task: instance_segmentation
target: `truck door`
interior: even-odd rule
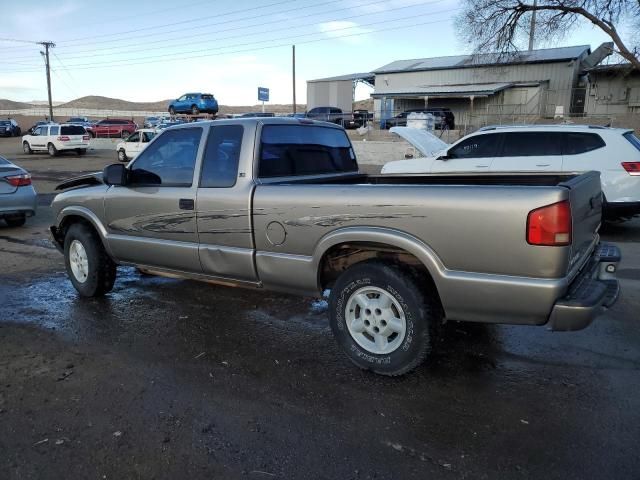
[[[239,165],[242,155],[250,156],[241,164],[252,165],[253,153],[253,140],[251,135],[245,134],[243,125],[214,125],[210,127],[203,157],[196,204],[200,259],[204,273],[213,276],[251,282],[258,281],[254,261],[254,248],[251,211],[253,185],[251,172],[239,172]]]
[[[502,133],[503,139],[502,146],[491,165],[491,171],[496,172],[560,172],[562,168],[562,151],[561,146],[562,132],[528,132],[508,132]]]
[[[494,134],[479,134],[467,138],[455,144],[447,150],[447,154],[439,157],[432,163],[431,172],[439,173],[458,172],[488,172],[494,159],[495,154],[500,140],[498,135]]]
[[[124,186],[111,186],[105,196],[105,225],[108,231],[108,241],[116,259],[141,265],[198,273],[202,271],[199,260],[196,225],[195,202],[197,183],[194,179],[195,165],[203,131],[203,127],[190,127],[166,131],[136,158],[129,167],[130,182]]]

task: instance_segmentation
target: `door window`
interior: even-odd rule
[[[202,128],[198,127],[166,131],[135,160],[130,169],[131,183],[137,185],[188,186],[192,185],[193,176],[196,157],[202,133]]]
[[[179,99],[178,97],[178,101],[180,101],[181,102],[186,100],[187,96],[188,95],[185,95],[181,96]]]
[[[561,147],[562,133],[556,132],[508,132],[503,134],[504,138],[501,156],[508,157],[550,156],[561,155],[562,151]]]
[[[153,132],[142,132],[142,143],[147,143],[151,141],[155,135],[155,133]]]
[[[126,142],[139,142],[140,138],[140,136],[138,132],[136,132],[134,133],[128,137],[127,136]]]
[[[448,151],[448,157],[454,159],[458,158],[462,159],[469,158],[479,158],[494,157],[499,138],[498,135],[486,134],[484,135],[477,135],[469,138],[457,144]]]
[[[205,151],[200,183],[200,187],[206,188],[219,187],[232,187],[236,182],[241,145],[244,128],[240,125],[211,126]]]
[[[52,126],[51,128],[50,126],[50,130],[49,134],[50,136],[54,136],[59,135],[60,127],[58,126]]]

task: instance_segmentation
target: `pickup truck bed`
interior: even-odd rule
[[[137,160],[125,168],[122,164],[110,166],[100,175],[71,180],[61,187],[70,189],[56,197],[52,206],[57,218],[51,234],[65,255],[70,279],[82,295],[93,296],[109,292],[116,274],[115,264],[130,264],[157,273],[313,296],[330,289],[330,321],[335,335],[349,358],[360,367],[390,375],[405,373],[424,360],[441,321],[453,320],[547,326],[558,331],[583,328],[617,297],[616,267],[619,260],[618,248],[598,244],[602,201],[598,172],[581,174],[489,175],[369,176],[358,173],[353,150],[343,129],[325,123],[277,119],[228,120],[173,127],[155,138]],[[183,186],[152,183],[166,174],[142,169],[178,158]],[[216,166],[227,183],[213,187],[204,180],[208,168]],[[240,127],[241,138],[220,140],[210,152],[211,139]],[[193,157],[192,171],[185,177],[185,153],[179,149],[186,148]],[[153,158],[164,143],[171,147],[171,156]],[[232,177],[225,171],[233,154],[237,161]]]

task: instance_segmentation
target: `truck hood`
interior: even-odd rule
[[[425,157],[432,157],[443,150],[448,148],[449,144],[448,144],[428,131],[414,128],[404,127],[391,127],[390,132],[398,135],[407,141]]]
[[[103,180],[102,172],[94,172],[91,173],[75,177],[69,179],[56,186],[55,190],[63,190],[76,187],[96,185],[104,183]]]

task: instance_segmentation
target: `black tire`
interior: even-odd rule
[[[24,214],[20,214],[18,215],[14,215],[3,218],[9,227],[19,227],[23,226],[26,222],[26,215]]]
[[[87,149],[79,148],[81,149],[76,149],[77,154],[80,156],[82,156],[86,154],[87,153]]]
[[[348,268],[338,279],[332,289],[329,301],[330,324],[336,340],[347,356],[354,364],[363,369],[387,376],[396,376],[404,374],[414,369],[423,362],[431,350],[442,317],[435,291],[427,292],[429,281],[420,281],[415,274],[379,261],[366,261]],[[399,346],[389,353],[376,354],[363,348],[350,333],[346,323],[346,311],[349,306],[349,300],[354,293],[365,287],[375,287],[384,291],[401,306],[405,318],[406,330]]]
[[[168,110],[168,111],[171,116],[175,116],[176,112],[174,107],[172,106],[170,106]]]
[[[53,157],[57,156],[58,154],[58,152],[55,146],[51,143],[49,143],[47,147],[47,150],[50,156]]]
[[[191,114],[194,115],[198,115],[200,114],[200,110],[199,109],[196,105],[192,105],[191,110]]]
[[[123,162],[127,162],[128,160],[128,158],[124,149],[119,149],[117,155],[118,161]]]
[[[26,142],[23,142],[23,151],[27,154],[33,154],[33,151],[30,146],[28,142],[24,141]]]
[[[64,238],[64,247],[65,265],[67,273],[74,287],[82,297],[97,297],[105,294],[112,290],[116,277],[116,265],[108,255],[100,239],[95,231],[90,227],[81,223],[75,223],[69,227]],[[88,262],[88,272],[85,280],[81,281],[77,279],[72,270],[70,258],[70,248],[74,240],[80,242],[85,251]]]

